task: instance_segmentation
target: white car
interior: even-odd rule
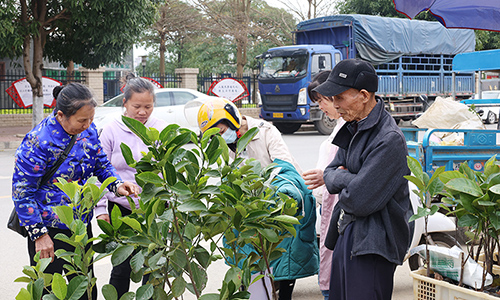
[[[487,124],[492,124],[498,121],[500,105],[493,106],[487,105],[483,105],[479,104],[475,105],[476,111],[481,118],[481,120]],[[481,99],[500,99],[500,90],[494,90],[490,91],[485,91],[481,92]],[[479,94],[475,94],[472,99],[479,99]]]
[[[152,114],[152,115],[167,122],[169,124],[177,124],[183,128],[187,128],[198,134],[201,133],[195,121],[194,123],[195,116],[190,117],[191,120],[187,120],[185,115],[184,108],[186,103],[195,101],[196,102],[203,102],[212,97],[192,89],[178,88],[161,88],[155,89],[156,99],[155,107]],[[120,118],[124,112],[123,103],[124,94],[119,94],[95,109],[94,122],[98,129],[98,130],[115,118]],[[196,112],[192,111],[192,115]]]

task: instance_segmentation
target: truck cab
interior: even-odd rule
[[[312,103],[307,94],[307,87],[315,75],[324,70],[331,70],[342,58],[342,53],[330,45],[297,45],[271,48],[261,55],[261,66],[258,78],[261,103],[261,118],[270,121],[284,134],[290,134],[296,131],[305,123],[313,123],[318,131],[322,134],[330,134],[335,126],[335,121],[328,118],[315,103]]]

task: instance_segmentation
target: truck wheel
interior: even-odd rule
[[[460,243],[452,236],[450,234],[442,232],[443,233],[430,233],[431,238],[436,245],[451,248],[456,245],[456,246],[461,247]],[[423,264],[423,259],[417,254],[413,254],[409,259],[409,266],[412,271],[419,269]],[[425,244],[425,238],[423,235],[419,245]]]
[[[321,120],[315,121],[314,124],[316,129],[319,133],[323,135],[327,135],[331,134],[337,122],[335,119],[330,119],[326,114],[322,113],[322,117]]]
[[[301,123],[294,123],[288,122],[290,123],[282,122],[273,122],[273,125],[276,126],[279,131],[284,134],[292,134],[295,132],[301,127]]]
[[[496,117],[494,113],[490,111],[489,111],[486,119],[486,123],[489,124],[494,124],[496,120]]]

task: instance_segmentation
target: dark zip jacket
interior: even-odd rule
[[[353,218],[353,242],[352,255],[356,256],[370,254],[380,255],[393,263],[402,264],[411,240],[411,236],[408,224],[408,219],[411,214],[408,183],[404,176],[410,174],[407,164],[406,157],[408,153],[404,136],[392,117],[385,109],[383,100],[377,96],[377,104],[366,118],[358,122],[349,122],[342,127],[332,143],[340,148],[335,158],[324,171],[324,179],[326,187],[331,194],[339,194],[339,201],[334,210],[325,244],[329,248],[333,249],[338,234],[337,229],[338,220],[341,209]],[[347,170],[337,168],[343,165]]]

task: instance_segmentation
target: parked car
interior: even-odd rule
[[[478,104],[480,105],[475,105],[476,111],[479,115],[484,123],[488,124],[492,124],[498,121],[499,115],[500,106],[492,106],[482,105]],[[479,94],[475,94],[471,99],[500,99],[500,90],[493,90],[489,91],[485,91],[481,92],[481,98],[479,98]]]
[[[156,103],[152,115],[160,119],[164,120],[169,124],[177,124],[182,127],[187,128],[199,134],[200,131],[197,124],[193,124],[188,121],[185,116],[184,109],[185,104],[193,100],[198,100],[203,102],[212,97],[192,89],[178,88],[161,88],[155,90],[156,98]],[[124,108],[122,107],[124,94],[120,94],[101,105],[97,107],[95,111],[94,122],[98,129],[100,129],[114,118],[120,118],[123,113]]]

